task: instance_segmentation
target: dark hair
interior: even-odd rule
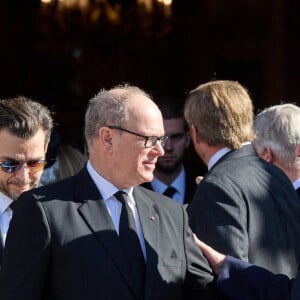
[[[183,105],[180,104],[176,102],[172,102],[170,98],[168,102],[168,97],[164,97],[165,101],[161,102],[158,102],[157,104],[162,114],[164,120],[175,119],[183,118],[182,119],[184,120],[184,130],[187,131],[189,130],[188,124],[185,119],[184,116],[183,109]]]
[[[44,130],[45,134],[45,143],[48,144],[50,137],[51,132],[53,125],[53,121],[49,109],[41,104],[23,96],[20,96],[15,98],[7,99],[0,100],[0,130],[5,128],[9,130],[9,132],[21,138],[25,139],[33,136],[40,128]]]

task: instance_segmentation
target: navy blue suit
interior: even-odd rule
[[[230,256],[227,256],[224,264],[218,277],[217,284],[218,289],[228,297],[233,300],[296,300],[300,300],[300,272],[298,272],[296,279],[290,279],[286,276],[281,274],[276,275],[265,269],[248,263]]]
[[[283,171],[257,156],[255,151],[251,145],[246,145],[239,149],[228,153],[219,160],[208,172],[200,183],[193,199],[187,208],[190,218],[190,224],[192,229],[198,237],[221,253],[232,256],[265,268],[276,274],[282,273],[287,275],[291,278],[295,278],[300,264],[300,204],[299,199],[291,182]]]

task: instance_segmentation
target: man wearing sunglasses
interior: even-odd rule
[[[23,193],[18,200],[7,239],[0,281],[0,290],[1,300],[43,300],[85,300],[89,299],[132,300],[153,299],[157,300],[210,299],[214,290],[209,286],[213,279],[211,269],[194,242],[191,230],[188,226],[187,215],[183,207],[171,199],[139,186],[142,182],[151,181],[157,158],[163,155],[166,139],[161,112],[156,105],[145,92],[134,86],[123,85],[107,90],[103,90],[89,101],[85,119],[85,134],[89,156],[88,164],[76,175],[54,184]],[[30,214],[30,218],[26,217],[24,211]]]
[[[52,119],[49,110],[44,106],[25,97],[16,97],[18,98],[0,100],[0,236],[0,268],[2,260],[2,253],[7,233],[12,215],[12,209],[16,199],[24,192],[37,187],[45,165],[45,154],[52,126]]]

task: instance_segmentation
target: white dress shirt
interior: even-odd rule
[[[171,186],[176,189],[176,191],[172,197],[172,199],[173,199],[180,204],[184,203],[185,192],[186,188],[186,173],[184,169],[184,167],[182,167],[182,169],[178,176],[175,179],[169,186]],[[158,193],[163,194],[168,187],[168,185],[167,185],[155,177],[154,177],[152,181],[151,182],[152,190]]]
[[[300,189],[300,178],[296,179],[293,183],[293,185],[296,191],[299,187]]]
[[[5,242],[7,233],[12,216],[12,208],[11,210],[10,205],[13,201],[12,199],[0,192],[0,224],[1,238],[4,246]]]
[[[122,204],[113,195],[120,190],[110,182],[100,175],[93,167],[89,160],[87,164],[87,169],[91,177],[103,198],[104,202],[111,217],[117,233],[119,234],[119,225],[121,212],[122,208]],[[133,187],[128,189],[124,189],[123,191],[128,194],[129,198],[128,204],[133,213],[137,230],[137,232],[145,260],[146,260],[146,254],[145,243],[144,239],[141,225],[140,220],[133,195]]]

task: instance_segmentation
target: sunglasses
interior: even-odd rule
[[[8,160],[0,163],[1,170],[6,173],[12,173],[21,169],[24,164],[26,164],[27,168],[29,168],[30,171],[34,173],[43,170],[45,166],[48,163],[44,160],[40,160],[22,161],[12,160]]]

